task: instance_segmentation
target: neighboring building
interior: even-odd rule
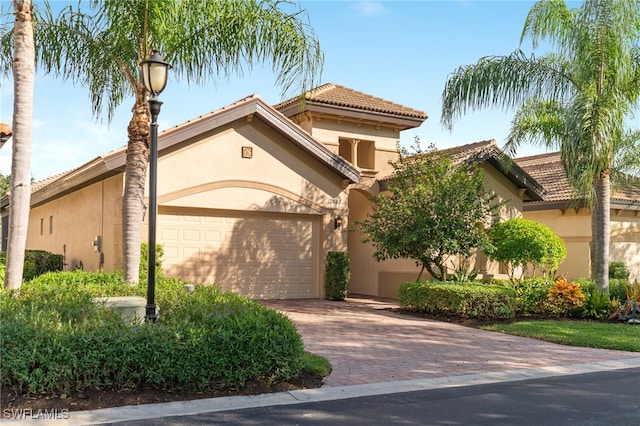
[[[514,159],[517,163],[544,187],[546,194],[543,201],[527,202],[524,206],[524,217],[544,223],[557,233],[564,241],[568,252],[567,257],[558,270],[558,274],[564,274],[571,279],[590,277],[591,210],[585,207],[584,201],[572,202],[572,191],[561,162],[560,154],[556,152]],[[630,280],[640,280],[640,189],[628,188],[614,191],[611,203],[611,228],[610,261],[624,261],[630,270]]]

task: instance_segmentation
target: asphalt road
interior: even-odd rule
[[[450,425],[536,425],[591,425],[640,426],[640,367],[621,370],[481,385],[400,393],[338,400],[227,411],[114,423],[113,425],[277,425]]]

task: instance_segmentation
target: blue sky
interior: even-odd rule
[[[408,147],[416,135],[425,143],[434,142],[439,149],[495,138],[501,147],[508,131],[513,111],[490,110],[469,114],[456,122],[451,133],[440,125],[441,93],[449,74],[460,66],[474,63],[483,56],[508,54],[518,48],[523,23],[532,1],[449,1],[306,1],[298,3],[308,12],[309,20],[319,39],[326,58],[321,82],[332,82],[426,112],[430,118],[418,129],[403,132],[400,142]],[[88,91],[82,87],[74,87],[48,76],[38,75],[36,80],[33,142],[32,175],[38,180],[75,168],[96,157],[126,144],[126,128],[131,116],[132,99],[123,102],[109,126],[103,120],[107,117],[92,118]],[[233,78],[229,81],[219,80],[215,85],[190,87],[170,77],[167,87],[160,97],[164,103],[159,119],[160,130],[222,107],[253,93],[259,93],[265,101],[273,104],[281,101],[281,90],[274,86],[275,78],[268,66],[256,68],[243,78]],[[0,121],[10,124],[12,120],[13,84],[11,80],[0,80]],[[8,142],[0,151],[0,173],[10,174],[11,147]],[[524,146],[518,152],[519,157],[542,152],[539,148]],[[12,5],[8,0],[0,0],[4,13]]]

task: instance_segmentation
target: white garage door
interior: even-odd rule
[[[219,284],[223,288],[253,298],[318,298],[317,285],[318,241],[319,216],[265,213],[199,212],[177,211],[158,215],[158,243],[163,245],[164,253],[163,266],[166,273],[194,282]]]

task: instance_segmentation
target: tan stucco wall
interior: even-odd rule
[[[100,266],[100,255],[94,249],[92,242],[95,236],[102,236],[102,249],[104,256],[104,269],[109,270],[119,269],[122,263],[121,226],[122,173],[93,184],[44,204],[31,209],[27,237],[27,249],[45,250],[54,253],[63,254],[66,247],[66,269],[70,270],[80,267],[81,262],[84,270],[97,270]],[[50,220],[53,226],[50,230]]]
[[[363,244],[361,241],[362,235],[353,231],[348,233],[348,250],[350,259],[351,275],[349,286],[349,292],[355,294],[374,295],[378,295],[378,275],[379,263],[373,259],[374,247],[370,244]],[[366,193],[355,189],[351,189],[349,197],[349,219],[352,226],[357,221],[363,221],[367,215],[372,213],[371,204]]]
[[[161,154],[158,164],[158,205],[163,206],[292,213],[322,215],[327,240],[324,245],[325,250],[346,250],[346,237],[333,229],[333,220],[336,215],[348,216],[348,198],[343,180],[333,171],[287,140],[260,121],[255,119],[250,123],[241,119],[206,135],[196,142],[167,154]],[[252,149],[252,158],[242,158],[243,147]]]
[[[375,126],[369,123],[359,124],[348,121],[342,121],[338,118],[334,117],[324,117],[319,120],[316,118],[312,120],[313,128],[308,127],[310,122],[302,123],[307,125],[306,129],[310,134],[334,153],[338,153],[340,138],[354,139],[366,141],[373,141],[375,144],[375,165],[374,169],[377,173],[374,175],[379,178],[387,175],[392,172],[392,168],[388,163],[398,158],[398,145],[400,137],[399,131],[385,126]]]
[[[537,221],[546,225],[550,228],[560,237],[564,240],[567,251],[567,257],[559,266],[557,273],[566,277],[571,280],[579,278],[588,278],[590,275],[590,249],[589,247],[591,239],[591,218],[590,211],[586,209],[569,209],[561,210],[556,209],[552,210],[527,211],[523,214],[526,219]]]
[[[558,274],[565,274],[569,279],[586,278],[590,277],[591,215],[589,209],[555,209],[553,210],[528,211],[523,214],[525,218],[538,221],[548,226],[564,240],[567,250],[567,256],[558,269]],[[640,217],[636,215],[634,211],[618,211],[612,210],[610,218],[611,227],[610,252],[610,261],[624,261],[629,268],[631,280],[640,280]]]
[[[630,280],[636,280],[640,281],[640,217],[633,211],[619,211],[621,212],[611,211],[611,228],[610,257],[611,261],[624,261],[630,271]]]

